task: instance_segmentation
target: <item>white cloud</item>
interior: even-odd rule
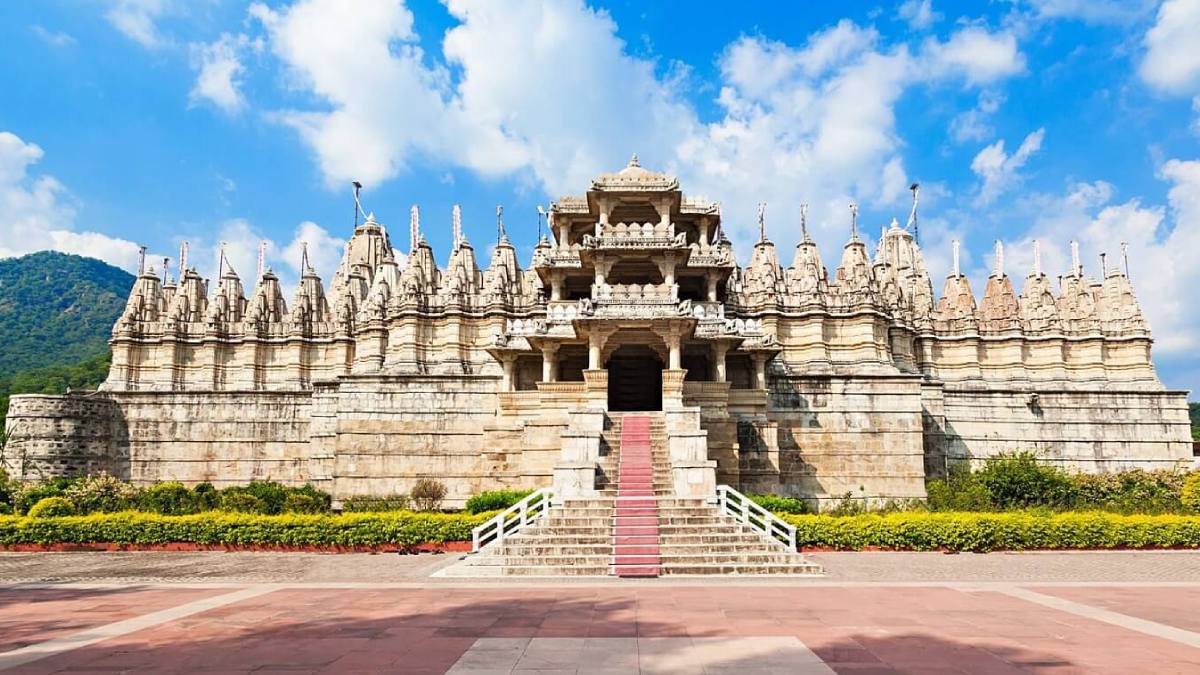
[[[900,18],[907,22],[912,29],[923,30],[928,28],[934,23],[942,18],[942,14],[932,11],[931,0],[906,0],[899,8],[897,12]]]
[[[341,259],[346,241],[331,235],[328,231],[312,221],[304,221],[298,225],[293,234],[292,241],[280,251],[283,258],[282,262],[298,278],[302,272],[300,268],[304,244],[307,244],[309,263],[321,278],[327,283],[332,280],[334,272]]]
[[[1025,57],[1019,50],[1015,35],[1009,32],[991,32],[979,26],[969,26],[955,33],[944,43],[931,38],[926,41],[924,48],[926,57],[920,67],[930,70],[930,76],[943,77],[959,75],[972,84],[984,84],[1021,73],[1025,70]]]
[[[1022,178],[1019,171],[1033,154],[1040,150],[1044,135],[1044,128],[1040,128],[1025,137],[1017,150],[1010,155],[1005,152],[1005,144],[1003,139],[999,140],[983,149],[976,155],[971,164],[972,171],[982,179],[979,193],[975,202],[977,206],[984,206],[992,202],[1003,193],[1021,182]]]
[[[240,60],[240,54],[249,45],[249,39],[244,35],[235,36],[225,33],[212,43],[191,45],[191,55],[193,68],[198,70],[197,78],[189,94],[189,100],[193,105],[202,101],[209,101],[228,114],[236,113],[244,107],[245,100],[241,91],[241,77],[244,72],[244,67]]]
[[[990,90],[985,90],[980,93],[976,106],[955,116],[951,121],[949,130],[952,138],[959,143],[970,141],[981,141],[985,140],[993,135],[994,130],[988,122],[989,117],[997,111],[1004,100],[1004,95],[998,91]]]
[[[1200,6],[1200,0],[1166,0],[1159,9],[1156,22],[1148,31],[1144,38],[1146,53],[1139,70],[1142,79],[1152,86],[1162,91],[1177,94],[1192,94],[1200,92]]]
[[[30,29],[37,37],[50,46],[58,48],[65,48],[75,45],[76,41],[74,37],[64,32],[54,31],[49,30],[42,26],[34,24]]]
[[[621,167],[631,152],[638,152],[645,166],[678,174],[689,194],[721,196],[731,236],[751,237],[754,203],[769,201],[772,221],[794,230],[799,201],[811,201],[814,231],[836,250],[846,239],[847,202],[853,198],[878,206],[903,203],[908,183],[895,124],[895,104],[911,87],[963,81],[969,87],[994,83],[1025,70],[1014,36],[968,25],[942,41],[929,37],[915,53],[905,46],[884,46],[876,30],[843,20],[796,46],[757,37],[740,37],[721,54],[716,119],[705,122],[688,98],[688,73],[679,67],[629,55],[610,16],[574,0],[491,2],[447,0],[447,9],[458,23],[446,33],[440,59],[419,50],[410,11],[398,0],[357,3],[352,11],[330,0],[304,0],[284,10],[254,5],[250,12],[266,27],[271,52],[288,67],[290,85],[323,101],[317,109],[278,112],[274,117],[298,130],[331,186],[357,178],[369,183],[389,179],[417,158],[441,171],[465,168],[487,177],[506,176],[555,196],[581,190],[596,173]]]
[[[139,246],[133,242],[96,232],[74,230],[76,208],[66,188],[51,175],[30,175],[29,168],[43,158],[43,150],[35,144],[26,142],[11,132],[0,132],[0,257],[9,257],[49,249],[95,257],[130,271],[137,271]]]
[[[1120,24],[1135,20],[1153,8],[1156,0],[1031,0],[1034,11],[1040,19],[1075,19],[1094,24]]]
[[[106,19],[123,34],[147,48],[157,48],[169,43],[158,29],[156,22],[168,9],[168,0],[115,0],[105,14]]]

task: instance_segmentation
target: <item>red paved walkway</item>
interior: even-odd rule
[[[10,671],[24,673],[130,671],[157,672],[364,672],[441,673],[452,667],[481,638],[580,638],[622,638],[592,642],[624,648],[630,638],[678,638],[647,642],[682,660],[706,638],[756,638],[795,638],[838,673],[1040,673],[1200,673],[1200,648],[1043,605],[1007,594],[1005,588],[819,586],[743,586],[723,584],[705,586],[461,588],[285,588],[41,659]],[[6,650],[32,639],[47,639],[79,628],[81,623],[110,622],[134,612],[148,613],[172,602],[183,604],[234,590],[132,589],[102,592],[66,587],[48,591],[0,589]],[[1024,589],[1189,630],[1200,628],[1191,614],[1200,599],[1200,588],[1104,587],[1029,587]],[[706,663],[707,672],[752,667],[753,663]],[[559,672],[592,672],[583,664]]]

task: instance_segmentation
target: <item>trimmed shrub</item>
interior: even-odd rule
[[[313,499],[319,506],[319,512],[325,512],[330,510],[332,500],[330,494],[317,489],[310,484],[306,484],[299,488],[289,488],[290,493],[305,495]]]
[[[465,510],[472,514],[505,509],[515,504],[531,494],[534,490],[500,489],[480,493],[469,498],[465,505]]]
[[[753,494],[746,494],[749,499],[767,510],[775,513],[802,514],[812,513],[812,509],[804,500],[795,498],[770,494]]]
[[[326,506],[319,498],[311,494],[297,491],[287,495],[283,507],[284,513],[322,513],[326,511]]]
[[[222,494],[220,506],[222,510],[232,512],[259,514],[264,514],[268,507],[263,500],[247,492],[241,491],[228,491]]]
[[[7,515],[12,514],[12,508],[10,504],[4,502],[0,502],[0,515]]]
[[[823,515],[779,515],[797,527],[799,546],[855,550],[865,549],[978,551],[1048,549],[1174,548],[1200,548],[1200,517],[1171,515],[1124,515],[1094,511],[1050,514],[1029,512],[992,513],[930,513],[908,512],[883,515],[871,514],[842,518]]]
[[[28,516],[31,518],[51,518],[76,515],[77,511],[73,503],[65,497],[56,496],[42,498],[29,509]]]
[[[67,487],[69,487],[72,481],[59,479],[43,482],[33,482],[23,483],[18,486],[13,495],[13,508],[18,513],[27,513],[32,506],[46,497],[63,496]]]
[[[993,504],[1000,509],[1016,509],[1034,506],[1045,506],[1057,508],[1066,508],[1073,505],[1077,495],[1070,475],[1060,468],[1040,463],[1031,451],[998,455],[988,459],[983,468],[974,473],[974,479],[986,488]]]
[[[21,544],[106,543],[145,545],[183,542],[210,545],[349,546],[411,545],[471,540],[471,529],[488,520],[486,515],[399,512],[395,513],[315,514],[291,514],[272,516],[216,511],[184,516],[168,516],[128,511],[115,513],[53,518],[0,516],[0,547]]]
[[[269,514],[276,514],[281,513],[289,491],[287,487],[275,481],[265,480],[267,481],[252,481],[246,485],[231,487],[222,490],[222,508],[225,508],[225,497],[234,494],[247,494],[257,499],[262,503],[259,512]],[[245,504],[249,502],[242,500]]]
[[[192,487],[193,498],[199,511],[204,511],[217,509],[220,504],[220,494],[212,484],[208,482],[202,482]]]
[[[1135,469],[1116,473],[1096,474],[1075,474],[1070,476],[1076,492],[1075,507],[1079,508],[1108,510],[1123,513],[1181,513],[1186,511],[1180,500],[1181,490],[1187,474],[1176,471],[1149,471]]]
[[[138,494],[137,489],[132,485],[102,471],[99,475],[84,477],[66,489],[63,495],[72,502],[79,513],[112,512],[133,508]]]
[[[342,503],[342,511],[347,512],[370,512],[407,511],[410,507],[410,501],[407,495],[400,494],[380,497],[366,496],[356,496],[345,499]]]
[[[1182,484],[1180,494],[1180,500],[1183,507],[1194,513],[1200,513],[1200,472],[1194,472],[1186,477]]]
[[[447,488],[442,482],[429,478],[423,478],[418,480],[410,492],[410,498],[416,510],[421,511],[433,511],[439,508],[447,493]]]
[[[177,481],[167,481],[149,486],[142,490],[137,499],[137,505],[140,510],[166,515],[186,515],[200,511],[194,493],[181,483]]]

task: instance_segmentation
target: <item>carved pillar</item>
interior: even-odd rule
[[[718,282],[718,277],[716,273],[708,270],[705,275],[707,286],[707,292],[706,297],[709,302],[717,302]]]
[[[715,342],[712,347],[713,371],[713,381],[718,382],[725,382],[727,377],[726,370],[726,356],[728,348],[728,344],[721,342]]]
[[[547,382],[552,382],[557,381],[558,375],[558,369],[557,352],[560,345],[555,343],[543,345],[543,372],[542,381]]]
[[[564,222],[559,226],[558,243],[558,247],[565,250],[570,248],[569,236],[570,226],[569,222]]]
[[[599,211],[599,218],[596,225],[595,236],[601,236],[602,231],[606,230],[609,223],[609,218],[611,205],[608,199],[604,198],[598,198],[597,203]]]
[[[681,368],[681,340],[678,331],[672,331],[668,340],[669,354],[669,363],[668,368],[672,370],[677,370]]]
[[[513,391],[515,388],[515,366],[516,360],[515,356],[507,356],[502,359],[501,363],[503,371],[501,391]]]
[[[593,331],[589,333],[589,369],[593,370],[597,370],[601,369],[601,351],[603,348],[605,340],[605,336],[598,331]]]
[[[671,199],[668,197],[655,201],[654,205],[660,217],[660,225],[664,227],[670,225],[670,209]]]
[[[765,369],[767,358],[766,354],[754,353],[753,358],[755,373],[755,389],[766,389],[766,376]]]
[[[615,261],[606,259],[603,255],[597,255],[594,260],[594,287],[596,294],[607,282],[606,275],[611,269]]]
[[[551,272],[550,280],[551,284],[551,292],[550,301],[558,301],[562,299],[562,285],[563,279],[561,271],[555,270]]]
[[[701,218],[699,222],[699,232],[698,243],[702,251],[709,249],[709,244],[708,240],[709,236],[709,222],[708,218]]]

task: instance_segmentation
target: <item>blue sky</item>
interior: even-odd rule
[[[226,240],[235,269],[250,278],[259,239],[269,241],[268,261],[287,282],[295,279],[300,240],[308,242],[319,271],[327,279],[351,226],[350,181],[366,183],[363,200],[406,249],[409,206],[419,204],[423,231],[443,259],[448,252],[451,205],[462,204],[466,234],[478,249],[494,241],[496,204],[504,204],[509,233],[527,248],[536,237],[536,205],[586,189],[588,176],[621,167],[635,151],[644,165],[678,174],[685,191],[721,201],[728,232],[747,254],[757,202],[766,201],[768,233],[790,261],[801,201],[810,203],[810,221],[828,266],[835,266],[848,232],[848,202],[856,201],[866,234],[909,211],[908,183],[920,180],[922,240],[937,287],[948,270],[951,239],[963,241],[965,269],[980,294],[997,238],[1005,243],[1006,269],[1020,285],[1038,238],[1049,274],[1066,270],[1070,240],[1080,240],[1087,272],[1098,275],[1100,251],[1116,261],[1127,242],[1132,279],[1154,330],[1159,371],[1170,387],[1200,389],[1200,314],[1194,311],[1200,270],[1200,0],[1106,1],[831,3],[582,3],[577,1],[379,0],[250,3],[225,0],[99,0],[0,4],[0,256],[51,248],[92,255],[135,269],[138,243],[172,258],[185,238],[202,273],[213,267],[217,242]]]

